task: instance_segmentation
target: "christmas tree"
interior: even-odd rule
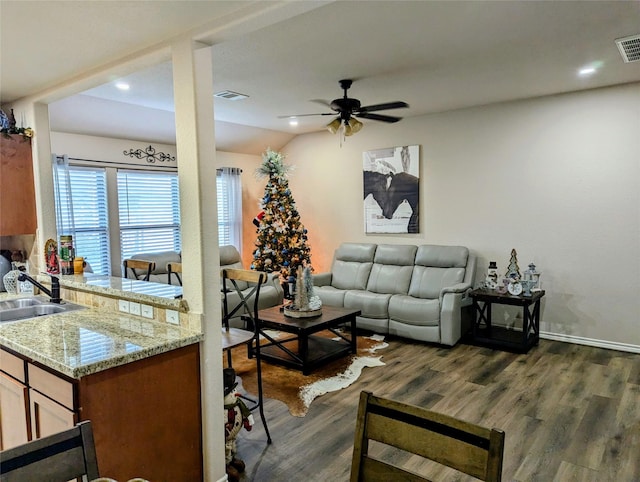
[[[263,155],[263,162],[256,172],[257,176],[269,178],[267,183],[260,207],[264,211],[256,218],[257,232],[256,248],[253,253],[252,269],[268,272],[280,272],[280,280],[287,289],[287,283],[293,283],[297,274],[298,266],[310,266],[310,249],[307,243],[307,231],[303,226],[288,184],[287,175],[291,167],[284,164],[284,156],[280,153],[268,149]]]
[[[520,270],[518,265],[516,249],[512,249],[510,257],[509,265],[505,276],[507,279],[511,279],[520,280],[521,277]]]

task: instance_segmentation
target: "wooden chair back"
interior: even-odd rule
[[[501,480],[505,433],[500,430],[486,428],[445,415],[414,406],[374,396],[369,392],[363,391],[360,396],[355,436],[350,482],[386,482],[392,480],[419,481],[429,481],[426,477],[408,471],[393,464],[393,462],[372,456],[369,452],[369,441],[371,440],[409,452],[485,481],[500,482]]]
[[[225,330],[229,331],[229,320],[239,313],[249,318],[252,324],[250,328],[253,332],[257,326],[257,315],[259,304],[259,296],[261,287],[267,280],[267,273],[259,271],[240,269],[222,269],[222,286],[224,295],[223,300],[223,325]],[[239,303],[233,307],[229,307],[229,293],[235,292],[239,298]],[[240,281],[247,282],[253,288],[247,293],[238,283]]]
[[[256,360],[256,373],[258,389],[258,399],[254,400],[244,395],[239,396],[250,403],[248,407],[251,412],[258,409],[265,429],[268,444],[272,442],[264,411],[264,401],[262,381],[260,342],[260,332],[258,316],[260,288],[268,280],[266,272],[250,270],[225,268],[221,270],[223,295],[223,321],[222,344],[223,351],[227,353],[227,366],[232,369],[232,349],[243,345],[247,346],[247,356]],[[230,327],[230,320],[237,312],[246,321],[247,329],[234,328]],[[239,302],[232,308],[230,304],[230,293],[235,293],[234,300],[239,297]],[[249,282],[249,289],[244,285]]]
[[[124,271],[124,276],[127,277],[127,270],[131,270],[134,278],[138,280],[149,281],[150,275],[152,271],[154,271],[156,266],[154,262],[146,260],[136,259],[127,259],[123,261]]]
[[[99,477],[92,427],[90,421],[83,421],[71,429],[32,441],[25,444],[8,449],[0,453],[0,482],[39,482],[66,481],[84,476],[90,481]]]
[[[182,263],[174,262],[168,262],[167,265],[168,280],[168,284],[171,284],[172,275],[175,276],[181,287],[182,285],[181,275],[182,273]]]

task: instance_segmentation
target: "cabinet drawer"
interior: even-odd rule
[[[74,409],[73,400],[73,384],[70,383],[50,373],[30,364],[28,365],[29,374],[29,386],[34,389],[72,410]]]
[[[0,369],[11,376],[20,381],[25,383],[25,364],[23,360],[18,357],[11,354],[3,350],[0,350]]]

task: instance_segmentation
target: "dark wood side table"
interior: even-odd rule
[[[508,294],[500,294],[492,290],[484,289],[476,289],[470,293],[473,303],[474,315],[472,329],[472,343],[478,345],[518,352],[525,353],[533,346],[537,345],[539,340],[540,302],[546,291],[533,292],[530,296],[515,296]],[[501,304],[523,307],[523,324],[522,331],[508,329],[498,326],[493,326],[491,318],[492,312],[492,304]]]

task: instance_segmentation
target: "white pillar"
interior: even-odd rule
[[[204,339],[200,346],[201,354],[202,426],[203,439],[204,481],[224,480],[226,476],[224,458],[223,396],[221,339],[221,315],[217,221],[215,151],[213,105],[212,58],[210,48],[185,39],[174,43],[172,47],[175,111],[176,117],[176,140],[181,209],[181,230],[183,250],[183,269],[184,297],[188,302],[192,312],[202,314],[202,328]]]

